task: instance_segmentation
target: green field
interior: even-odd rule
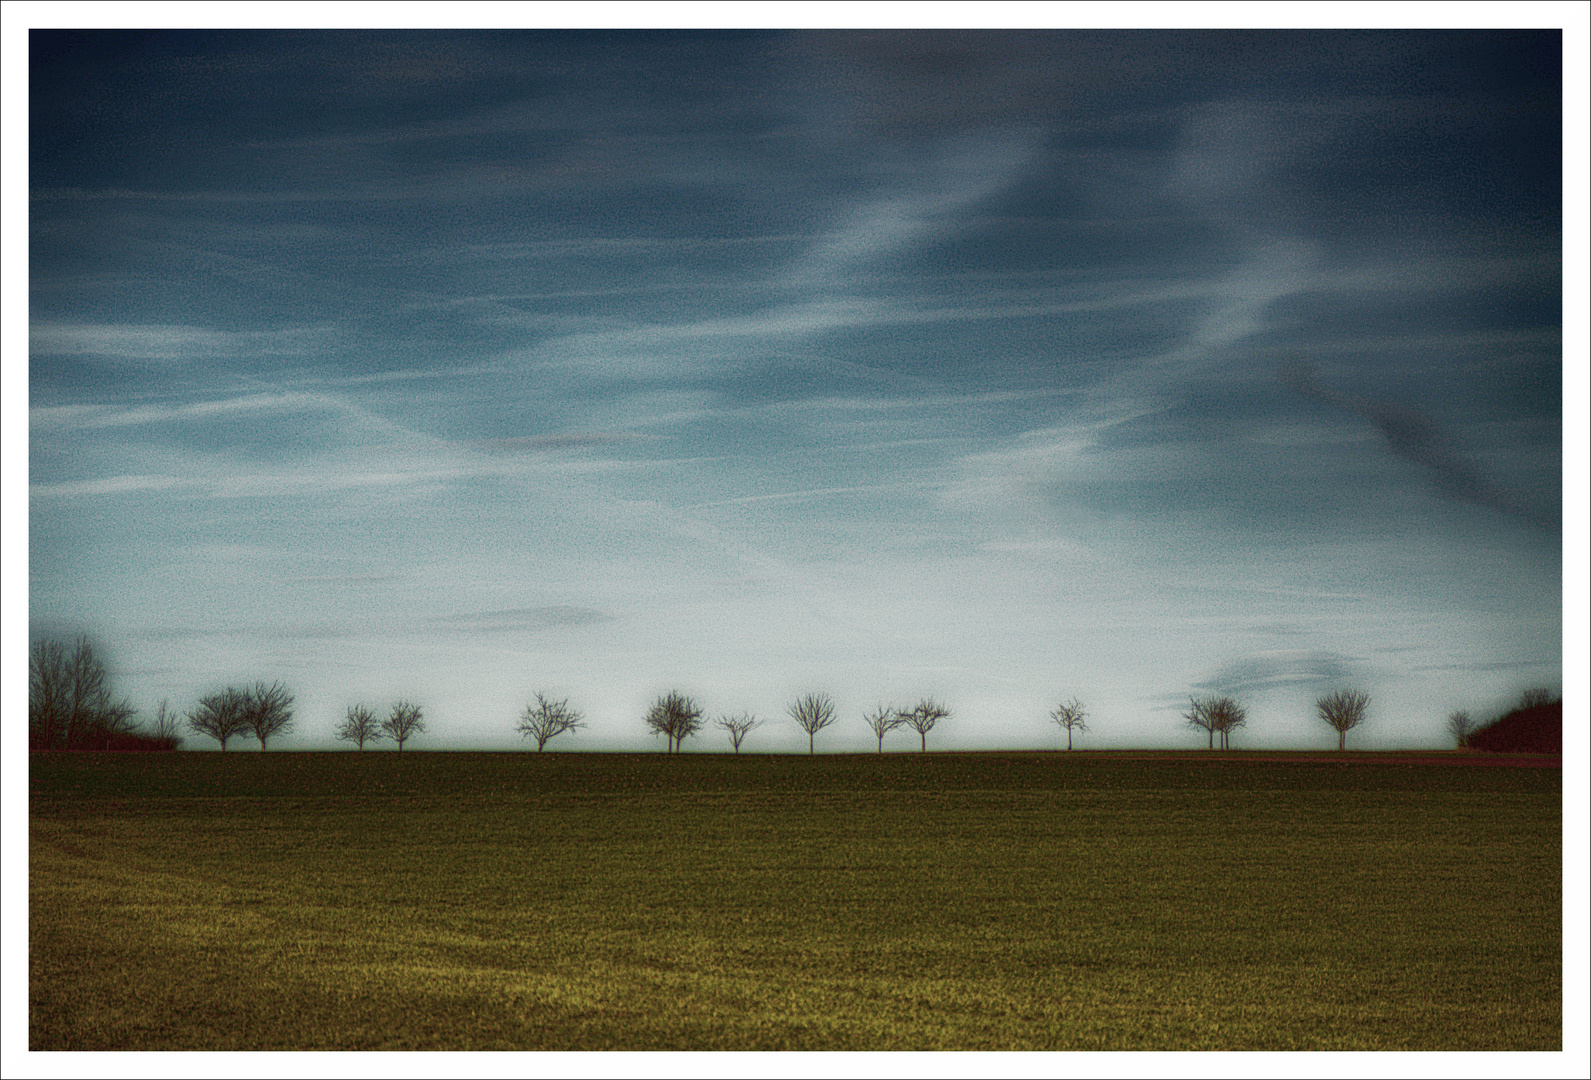
[[[1554,768],[1480,767],[1379,754],[1272,760],[1245,754],[928,754],[805,756],[393,753],[34,755],[30,765],[29,1049],[1561,1049],[1561,772]]]

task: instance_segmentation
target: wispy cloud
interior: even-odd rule
[[[30,423],[37,430],[58,430],[112,428],[167,424],[177,421],[293,411],[351,412],[370,422],[372,426],[398,430],[358,406],[326,395],[299,391],[275,391],[189,402],[176,405],[74,405],[37,407],[30,412]]]
[[[818,488],[760,494],[692,504],[682,509],[702,509],[725,506],[761,503],[784,503],[804,501],[838,495],[867,494],[914,489],[936,488],[942,485],[936,481],[924,481],[840,487]]]
[[[511,609],[463,614],[436,618],[430,621],[435,627],[462,632],[530,632],[552,629],[589,626],[612,621],[618,617],[611,613],[595,609],[561,605]]]
[[[340,333],[332,326],[300,327],[272,330],[228,331],[189,325],[96,324],[46,322],[29,327],[29,346],[31,355],[96,356],[115,360],[168,362],[211,361],[220,358],[257,357],[274,358],[311,356],[337,339]]]
[[[1228,660],[1192,685],[1199,691],[1238,695],[1255,693],[1272,688],[1296,686],[1325,688],[1330,685],[1363,677],[1361,660],[1335,652],[1315,650],[1277,650],[1250,654]]]
[[[161,491],[191,485],[193,481],[173,476],[153,475],[122,475],[72,482],[30,485],[30,497],[51,499],[119,495],[137,492]]]
[[[786,271],[784,278],[794,289],[833,289],[844,284],[847,277],[888,254],[897,253],[954,220],[949,216],[982,201],[1012,183],[1032,155],[1030,132],[990,131],[971,137],[959,137],[943,142],[932,157],[917,166],[919,176],[902,190],[887,190],[845,212],[836,225]]]

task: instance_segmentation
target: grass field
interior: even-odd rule
[[[35,755],[30,764],[29,1049],[1558,1049],[1562,1046],[1561,773],[1557,768],[1487,768],[1392,755],[1308,755],[942,754],[771,756],[409,753]]]

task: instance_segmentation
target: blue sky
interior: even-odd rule
[[[868,750],[864,710],[933,695],[951,708],[930,747],[1064,747],[1047,711],[1075,696],[1091,713],[1080,747],[1200,745],[1179,717],[1190,694],[1232,693],[1250,708],[1234,747],[1334,747],[1311,705],[1323,691],[1361,687],[1373,698],[1359,748],[1442,746],[1451,709],[1487,715],[1531,686],[1563,686],[1563,80],[1557,33],[1506,31],[613,33],[169,32],[32,35],[28,150],[27,619],[31,636],[93,634],[142,713],[255,679],[282,680],[297,694],[298,729],[280,747],[327,747],[347,705],[410,698],[427,708],[429,747],[514,747],[516,715],[538,691],[572,699],[590,725],[554,748],[660,749],[640,720],[652,698],[677,687],[716,715],[749,711],[767,719],[746,750],[805,750],[784,709],[799,693],[830,692],[841,712],[819,749]],[[686,749],[728,749],[711,728]]]

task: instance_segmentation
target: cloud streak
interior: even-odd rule
[[[1318,650],[1275,650],[1251,654],[1226,661],[1204,678],[1194,683],[1195,690],[1240,696],[1283,687],[1306,687],[1320,689],[1363,678],[1360,661],[1335,652]]]
[[[1367,419],[1381,435],[1388,449],[1396,456],[1427,469],[1435,492],[1447,500],[1488,508],[1544,529],[1552,524],[1491,483],[1453,447],[1450,437],[1419,411],[1407,407],[1331,391],[1315,381],[1315,370],[1310,364],[1286,364],[1279,373],[1284,384],[1298,393]]]

